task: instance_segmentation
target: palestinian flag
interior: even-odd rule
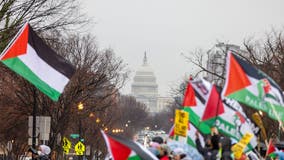
[[[276,82],[263,72],[255,68],[231,52],[228,52],[227,57],[226,71],[227,73],[225,85],[223,91],[223,96],[234,99],[249,106],[258,110],[261,110],[267,113],[272,119],[284,121],[283,94],[281,89],[276,83]]]
[[[189,80],[184,96],[183,103],[183,107],[189,107],[196,106],[196,103],[194,91],[190,82]],[[192,80],[191,76],[190,79],[191,80]]]
[[[121,137],[120,136],[107,134],[102,131],[101,132],[107,145],[108,150],[113,160],[158,160],[158,158],[145,148],[138,143],[132,141]]]
[[[201,115],[201,121],[205,121],[215,118],[224,113],[224,108],[223,103],[221,99],[221,97],[218,92],[215,85],[213,85],[207,81],[203,79],[198,80],[192,81],[191,80],[191,85],[193,86],[195,93],[194,93],[199,100],[201,100],[202,105],[202,109],[201,107],[198,107],[194,108],[195,112],[196,110],[198,114]]]
[[[220,96],[217,95],[219,89],[209,82],[203,79],[196,79],[190,82],[194,89],[197,102],[197,106],[189,108],[188,106],[183,109],[188,112],[189,112],[190,116],[190,121],[192,125],[196,127],[202,134],[211,134],[210,128],[213,126],[217,127],[218,131],[223,134],[237,141],[239,141],[245,133],[250,132],[248,133],[256,134],[259,130],[259,128],[255,127],[243,111],[241,106],[237,101],[223,97],[222,96],[222,100],[218,100]],[[216,112],[218,107],[216,107],[216,100],[214,107],[216,108],[208,106],[212,92],[217,101],[222,104],[223,108],[223,112]],[[257,143],[256,138],[258,136],[254,136],[251,141],[249,145],[250,149],[251,148],[255,147]],[[202,120],[202,118],[209,111],[213,112],[212,117],[208,119]],[[214,92],[215,88],[217,93]]]
[[[272,140],[270,139],[269,143],[267,147],[266,156],[274,156],[274,152],[278,151],[278,150],[274,145]]]
[[[67,62],[64,58],[60,56],[45,44],[43,40],[35,33],[28,23],[24,25],[24,26],[14,38],[2,53],[0,57],[1,62],[9,68],[27,80],[38,88],[42,92],[51,98],[52,100],[57,101],[60,95],[71,78],[75,71],[72,65]]]

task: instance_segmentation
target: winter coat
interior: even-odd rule
[[[231,156],[232,152],[231,151],[231,139],[227,137],[221,137],[220,140],[220,142],[222,146],[222,155],[221,160],[233,160],[233,158]]]
[[[161,160],[170,160],[168,156],[164,156],[159,159]]]
[[[48,155],[41,155],[39,156],[38,156],[36,160],[50,160]]]
[[[218,151],[217,149],[213,149],[208,147],[202,147],[199,139],[198,138],[194,141],[196,142],[196,147],[199,153],[203,156],[205,160],[216,160],[217,158]]]

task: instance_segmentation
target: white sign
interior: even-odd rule
[[[28,134],[31,138],[32,137],[33,129],[34,128],[29,128],[28,130]],[[36,127],[36,136],[35,134],[36,138],[39,134],[39,129],[40,128]]]
[[[28,138],[28,145],[32,145],[32,138]],[[36,145],[38,145],[38,138],[36,138]]]
[[[33,126],[33,116],[29,116],[29,119],[28,124],[29,128],[32,128]],[[36,127],[39,127],[40,123],[39,122],[40,119],[39,116],[36,116]]]
[[[40,139],[43,140],[49,140],[50,126],[51,121],[51,117],[44,116],[40,116],[40,122],[39,120],[40,124],[39,128],[40,130]]]
[[[36,138],[39,134],[40,136],[40,140],[49,140],[50,126],[51,121],[51,117],[47,116],[36,116]],[[28,124],[29,128],[28,133],[30,137],[32,137],[33,127],[33,116],[29,116],[29,119]]]

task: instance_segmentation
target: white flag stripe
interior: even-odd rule
[[[18,56],[21,61],[33,72],[43,81],[47,83],[48,85],[56,90],[61,93],[63,92],[65,86],[69,81],[69,79],[64,75],[59,72],[49,65],[39,57],[34,49],[28,44],[27,49],[27,54],[22,55]]]
[[[188,134],[189,138],[191,138],[194,143],[195,143],[197,128],[196,130],[195,126],[193,126],[190,122],[190,129],[188,130]],[[204,142],[204,137],[200,134],[199,133],[199,138],[202,146],[204,147],[205,143]]]

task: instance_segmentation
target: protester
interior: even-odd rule
[[[151,153],[157,157],[160,155],[159,148],[160,148],[160,144],[159,144],[155,142],[150,142],[150,147],[148,149]]]
[[[205,140],[205,145],[206,146],[202,147],[199,137],[199,133],[197,130],[196,134],[196,138],[195,143],[196,141],[196,147],[198,151],[203,157],[206,160],[215,160],[217,159],[218,149],[214,148],[213,149],[212,139],[211,141],[211,136],[207,136]]]
[[[282,151],[277,151],[273,153],[276,155],[276,159],[283,160],[284,160],[284,152]]]
[[[243,153],[239,159],[235,158],[235,160],[250,160],[248,156],[244,153]]]
[[[221,149],[222,153],[221,154],[221,160],[233,160],[232,156],[231,147],[232,147],[231,143],[232,143],[230,138],[225,136],[222,136],[220,139]]]
[[[158,158],[161,160],[170,160],[170,159],[169,155],[170,151],[169,147],[165,144],[161,144],[159,148],[158,147],[159,153]]]
[[[163,144],[164,142],[163,138],[159,136],[154,137],[152,138],[152,142],[157,142],[155,143]]]
[[[173,159],[176,160],[191,160],[191,158],[187,156],[187,155],[183,148],[175,148],[173,151]]]
[[[33,153],[33,157],[34,156],[36,160],[50,160],[49,155],[51,152],[51,150],[49,146],[45,145],[40,145],[38,148],[38,150],[33,149],[35,148],[30,148],[29,151]]]

